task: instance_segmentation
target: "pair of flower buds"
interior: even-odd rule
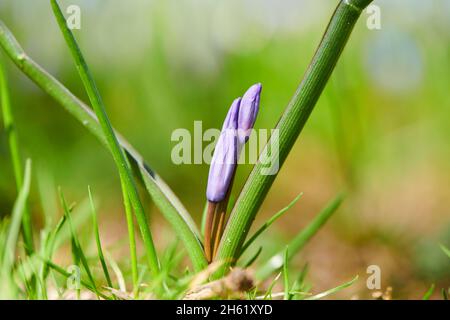
[[[240,153],[245,144],[249,138],[258,114],[260,98],[262,88],[261,84],[255,84],[246,91],[242,98],[238,98],[234,100],[229,110],[224,122],[221,133],[218,139],[211,162],[206,193],[208,202],[206,226],[205,227],[205,253],[208,261],[211,261],[216,251],[223,231],[228,200],[235,174]]]

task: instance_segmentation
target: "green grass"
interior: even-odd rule
[[[0,63],[0,83],[1,105],[3,116],[5,130],[8,138],[11,160],[13,168],[17,191],[21,190],[23,183],[23,170],[18,139],[17,129],[15,123],[12,110],[6,72],[1,58]],[[26,246],[27,254],[32,254],[33,250],[32,218],[26,203],[25,206],[22,221],[23,235]]]
[[[96,116],[52,77],[25,55],[20,47],[3,23],[0,26],[0,43],[6,52],[19,67],[24,72],[65,107],[105,144],[111,153],[121,181],[126,220],[128,226],[132,288],[133,295],[129,295],[122,270],[109,254],[105,257],[100,240],[96,210],[90,188],[88,189],[93,228],[97,254],[92,258],[84,250],[72,219],[74,207],[68,205],[60,187],[59,194],[63,215],[59,223],[53,228],[49,222],[43,231],[41,247],[37,254],[28,260],[28,276],[19,262],[17,269],[24,283],[25,292],[20,294],[30,297],[48,298],[48,281],[50,275],[58,283],[52,270],[68,281],[77,281],[86,289],[94,293],[97,298],[110,299],[122,296],[138,298],[143,297],[147,294],[159,297],[181,297],[186,289],[186,281],[172,275],[183,255],[178,254],[178,242],[167,249],[163,259],[159,259],[144,209],[137,188],[133,171],[142,180],[149,193],[182,239],[195,269],[200,272],[206,266],[199,239],[200,234],[182,205],[164,183],[156,178],[155,173],[149,170],[134,151],[113,129],[104,104],[96,84],[72,32],[66,25],[66,21],[56,0],[50,0],[52,9],[75,64]],[[12,214],[13,219],[6,240],[6,248],[2,258],[3,270],[13,269],[12,252],[16,250],[18,234],[18,220],[22,218],[29,188],[30,171],[28,167],[24,186],[18,198],[18,209]],[[293,297],[289,288],[288,263],[294,254],[298,252],[334,211],[319,215],[319,219],[301,233],[284,253],[283,276],[285,289],[284,298],[289,300]],[[153,277],[141,296],[133,216],[134,212],[142,237],[150,273]],[[57,246],[56,242],[62,230],[67,224],[69,231],[73,264],[68,271],[51,261]],[[325,37],[337,45],[336,54],[324,54],[319,60],[323,63],[331,65],[327,72],[323,72],[322,79],[326,79],[339,55],[338,48],[344,45],[352,28],[339,30],[342,22],[337,22],[335,31],[331,26]],[[260,227],[242,248],[241,254],[268,228],[298,201],[300,194],[293,202],[276,214]],[[16,164],[19,162],[17,138],[13,135],[10,143],[15,167],[17,183],[20,187],[20,171]],[[10,104],[7,96],[3,100],[6,112],[5,121],[8,129],[12,123]],[[100,263],[104,281],[100,280],[91,265],[92,259]],[[319,85],[315,93],[318,98],[326,80],[320,81],[320,73],[312,77]],[[338,21],[358,17],[348,13],[345,8],[339,19],[339,9],[336,14]],[[115,288],[109,272],[107,260],[116,277],[118,288]],[[253,257],[247,262],[247,266],[253,265],[263,249],[259,249]],[[265,293],[265,297],[272,297],[272,291],[275,280]],[[39,285],[34,287],[29,280],[37,277]],[[77,298],[81,298],[81,287],[76,287],[75,292]],[[6,92],[6,80],[3,72],[2,91]],[[110,293],[104,291],[99,283],[105,282]],[[195,279],[195,274],[187,272],[186,279]],[[21,288],[13,285],[13,280],[9,279],[11,288]],[[313,107],[315,101],[312,99],[309,108]],[[81,270],[73,275],[72,270]],[[281,140],[282,149],[286,141]],[[262,198],[253,200],[257,204]],[[241,239],[235,239],[235,244],[239,243]],[[283,158],[288,153],[283,150]]]
[[[343,200],[343,196],[339,195],[314,217],[311,222],[286,244],[280,245],[267,261],[260,261],[263,256],[270,253],[266,247],[253,248],[258,239],[271,236],[265,232],[296,204],[302,194],[266,221],[246,240],[253,221],[275,178],[259,175],[260,164],[256,165],[235,203],[219,254],[219,272],[214,268],[208,267],[202,250],[201,235],[203,227],[198,228],[180,200],[156,172],[149,168],[141,155],[113,127],[113,108],[107,108],[72,32],[67,28],[64,17],[55,0],[50,0],[51,5],[92,107],[90,108],[27,55],[4,23],[0,21],[0,46],[19,69],[92,133],[112,155],[122,191],[124,218],[129,236],[123,240],[128,246],[129,257],[116,259],[112,247],[105,247],[101,242],[99,226],[108,216],[100,212],[89,187],[87,200],[75,205],[68,205],[63,194],[59,188],[60,208],[54,205],[57,189],[45,173],[35,173],[45,223],[41,230],[32,225],[27,204],[30,190],[31,166],[28,160],[23,174],[17,136],[5,70],[0,68],[3,117],[18,195],[12,213],[0,221],[0,263],[2,274],[0,281],[2,297],[18,299],[48,299],[56,296],[63,299],[73,293],[77,299],[89,292],[91,299],[179,299],[184,297],[194,282],[204,283],[222,274],[235,264],[256,270],[256,286],[246,294],[249,299],[322,299],[346,289],[357,281],[357,277],[343,284],[320,293],[313,293],[313,285],[308,282],[308,263],[299,271],[290,265],[293,258],[298,256],[312,238],[335,213]],[[280,130],[280,163],[284,162],[305,124],[328,80],[362,9],[371,1],[351,0],[352,7],[341,2],[303,80],[277,126]],[[168,246],[155,245],[148,217],[143,205],[145,192],[153,199],[154,203],[171,227]],[[55,255],[70,243],[72,261],[61,265],[55,262]],[[80,269],[79,288],[74,290],[67,285],[74,280],[73,265]],[[139,228],[145,254],[138,250],[138,238],[134,231],[135,225]],[[349,150],[340,150],[345,166]],[[423,298],[428,300],[434,291],[433,285]],[[250,254],[246,261],[240,259],[244,253]],[[138,182],[145,188],[139,195]],[[62,57],[64,64],[70,64],[68,60]],[[443,289],[442,293],[445,299],[448,293]],[[338,123],[343,131],[346,124]],[[157,145],[148,147],[159,151]],[[349,141],[342,141],[343,149]],[[348,171],[357,170],[349,165]],[[448,256],[448,248],[442,249]]]
[[[80,76],[102,129],[104,135],[117,167],[124,188],[125,202],[130,201],[137,218],[146,250],[149,266],[153,275],[157,275],[159,271],[160,267],[156,251],[148,224],[145,212],[137,190],[131,170],[109,120],[106,110],[99,92],[82,54],[71,31],[68,27],[65,19],[56,1],[52,0],[51,3],[54,14],[75,62]]]

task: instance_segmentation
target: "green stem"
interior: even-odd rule
[[[72,33],[67,26],[66,21],[56,1],[57,0],[51,0],[51,4],[58,23],[74,60],[80,76],[97,117],[107,141],[110,150],[119,172],[121,180],[125,186],[127,194],[135,213],[138,224],[139,225],[145,248],[150,269],[153,275],[158,275],[160,268],[158,258],[145,212],[142,204],[130,169],[127,163],[122,149],[119,144],[107,115],[104,105],[94,80]]]
[[[11,158],[16,185],[17,193],[21,190],[23,184],[22,163],[19,148],[18,139],[13,116],[11,109],[11,104],[9,92],[7,76],[2,61],[0,61],[0,85],[1,103],[3,114],[4,126],[8,140]],[[27,254],[31,255],[34,251],[31,214],[27,204],[25,204],[22,220],[23,237]]]
[[[198,271],[202,270],[207,264],[203,251],[202,245],[199,239],[200,235],[190,215],[173,192],[161,177],[146,164],[142,156],[115,130],[118,141],[125,151],[131,164],[136,168],[136,172],[141,181],[145,186],[156,205],[180,238],[185,246],[195,270]],[[89,107],[74,95],[63,85],[26,54],[9,29],[0,20],[0,45],[9,57],[23,73],[27,76],[37,85],[54,99],[68,112],[92,133],[104,146],[108,147],[106,139],[103,133],[96,116]]]
[[[139,278],[138,271],[137,263],[136,244],[134,226],[133,214],[129,198],[125,190],[124,185],[124,181],[121,181],[122,185],[123,195],[123,200],[125,209],[127,225],[128,230],[129,242],[130,259],[132,275],[133,285],[133,290],[134,294],[137,294],[138,286],[138,276]]]
[[[278,133],[279,154],[272,153],[269,147],[277,137],[272,137],[261,154],[258,162],[254,167],[243,189],[233,210],[228,224],[224,233],[216,259],[225,262],[216,276],[220,276],[227,270],[230,265],[235,263],[247,234],[254,219],[276,176],[260,174],[262,169],[267,170],[264,164],[277,162],[281,167],[302,130],[323,90],[333,70],[362,11],[373,0],[344,0],[339,3],[334,13],[309,67],[303,79],[277,125]]]

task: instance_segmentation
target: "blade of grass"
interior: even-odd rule
[[[278,273],[276,277],[273,280],[269,286],[263,298],[263,300],[267,300],[267,299],[271,300],[272,299],[272,295],[273,289],[276,283],[281,276],[281,273]]]
[[[450,258],[450,249],[449,249],[445,246],[442,244],[440,244],[440,247],[443,252]]]
[[[45,233],[42,242],[42,249],[40,254],[47,260],[51,260],[53,256],[54,250],[55,250],[56,240],[60,232],[66,221],[66,216],[64,215],[59,221],[54,229]],[[39,275],[40,282],[42,283],[41,290],[42,296],[46,296],[47,292],[45,279],[46,281],[47,275],[48,277],[49,267],[44,261],[42,264]]]
[[[305,294],[300,294],[306,292],[308,292],[310,288],[306,288],[305,281],[306,276],[308,272],[309,265],[306,263],[302,269],[292,287],[292,291],[295,292],[302,292],[298,294],[301,298],[305,296]],[[290,296],[290,300],[292,300],[296,294],[293,294]]]
[[[371,0],[341,0],[338,5],[333,15],[309,67],[302,81],[280,119],[276,128],[278,134],[272,136],[260,156],[241,192],[232,212],[220,245],[216,260],[226,262],[215,276],[220,277],[229,270],[230,263],[235,263],[255,216],[275,179],[276,174],[270,175],[264,174],[267,170],[267,163],[281,167],[301,132],[324,88],[336,64],[363,9],[373,1]],[[272,150],[271,145],[278,145],[278,150]]]
[[[358,280],[359,276],[357,275],[351,280],[343,284],[331,289],[318,294],[310,297],[305,298],[305,300],[316,300],[321,299],[332,294],[334,294],[350,286]]]
[[[441,293],[442,295],[444,300],[449,300],[449,293],[448,293],[450,290],[445,288],[443,288],[441,289]]]
[[[259,248],[253,256],[244,264],[244,268],[246,268],[250,267],[259,256],[261,253],[263,248],[261,247],[259,247]]]
[[[94,203],[92,195],[90,186],[88,186],[88,190],[89,198],[91,206],[92,214],[92,220],[94,233],[97,249],[98,257],[100,261],[105,278],[109,287],[113,288],[112,282],[110,276],[105,260],[102,248],[99,232],[99,230],[97,218],[97,212]]]
[[[136,243],[134,229],[134,225],[133,214],[128,195],[123,191],[123,199],[125,208],[127,225],[128,230],[129,242],[130,259],[132,275],[133,286],[133,290],[137,295],[138,285],[138,266],[136,250]]]
[[[23,182],[22,169],[22,163],[19,150],[19,146],[15,123],[11,108],[11,104],[6,71],[3,64],[2,59],[0,59],[0,86],[1,102],[4,124],[5,129],[8,140],[10,153],[17,190],[19,192],[22,187]],[[32,223],[31,214],[28,208],[27,204],[25,204],[22,220],[23,237],[25,245],[25,249],[28,255],[32,255],[34,246],[33,242]]]
[[[205,204],[202,214],[201,225],[201,229],[200,227],[202,237],[204,237],[206,223],[207,213],[208,205],[208,201],[206,201]]]
[[[24,264],[19,257],[17,264],[16,272],[18,273],[20,279],[22,280],[26,298],[30,300],[36,299],[35,291],[35,287],[33,285],[29,280],[29,279],[26,275],[24,268]]]
[[[243,245],[240,256],[241,256],[250,245],[267,229],[277,220],[283,216],[301,197],[304,193],[301,193],[287,206],[278,212],[274,215],[262,225],[244,245]]]
[[[133,213],[128,194],[125,191],[125,182],[121,178],[122,190],[122,195],[125,209],[129,240],[130,261],[132,274],[133,288],[134,295],[137,296],[139,288],[139,282],[138,266],[136,250],[136,240],[135,235],[134,224]],[[129,164],[128,160],[127,162],[128,166]]]
[[[435,287],[435,283],[434,285],[433,283],[424,295],[422,299],[423,300],[429,300],[434,291]]]
[[[52,262],[48,260],[46,260],[42,257],[38,257],[41,259],[54,270],[66,278],[73,276],[63,268]],[[107,296],[100,292],[90,284],[84,280],[80,278],[80,284],[90,291],[102,298],[106,300],[111,300],[112,298]]]
[[[332,201],[320,212],[316,216],[293,240],[288,245],[290,249],[288,258],[289,260],[293,258],[317,232],[336,211],[342,202],[343,198],[343,195],[339,195]],[[280,269],[283,265],[283,259],[284,249],[271,258],[257,271],[256,276],[259,279],[264,279],[274,272]]]
[[[70,228],[72,237],[72,249],[74,257],[74,261],[77,266],[80,261],[84,269],[88,276],[88,278],[91,283],[92,288],[96,291],[98,297],[99,296],[97,288],[95,284],[95,281],[91,271],[85,255],[82,249],[79,241],[73,224],[71,220],[71,209],[69,209],[64,196],[61,189],[59,191],[61,204],[63,208],[64,214]]]
[[[37,171],[37,178],[38,188],[41,208],[43,214],[44,226],[50,228],[53,223],[57,221],[58,203],[58,198],[55,192],[56,188],[53,180],[49,172],[45,168],[40,167]]]
[[[25,171],[23,184],[20,190],[12,211],[12,215],[5,241],[5,246],[3,252],[3,257],[1,258],[0,281],[3,285],[3,287],[0,291],[0,298],[5,298],[4,295],[8,298],[8,294],[15,290],[14,279],[12,279],[12,268],[14,261],[14,255],[16,250],[18,235],[19,235],[21,222],[29,192],[31,180],[31,160],[27,159],[25,166]]]
[[[113,258],[107,251],[106,253],[106,257],[108,261],[112,268],[117,280],[120,291],[127,293],[126,283],[122,272],[116,261]]]
[[[149,194],[166,219],[171,225],[181,239],[186,248],[195,270],[199,271],[208,265],[204,255],[199,233],[192,218],[177,197],[161,177],[146,164],[143,158],[120,134],[116,132],[117,138],[121,146],[126,152],[126,154],[132,165],[136,168],[135,172],[140,180],[145,186]],[[46,71],[26,54],[17,41],[14,36],[0,19],[0,45],[9,57],[23,73],[54,99],[68,112],[89,130],[105,147],[108,147],[107,141],[103,133],[96,116],[88,106],[81,101],[56,79]]]
[[[284,257],[283,270],[284,290],[284,300],[290,300],[289,283],[288,265],[289,261],[289,257],[288,253],[289,247],[287,246],[285,250]]]
[[[56,0],[50,0],[53,11],[61,31],[65,39],[77,67],[79,74],[101,126],[119,173],[120,177],[126,188],[126,192],[133,207],[142,236],[151,273],[155,276],[158,274],[160,267],[156,251],[143,206],[139,197],[137,189],[131,172],[122,149],[119,144],[107,115],[104,105],[94,80],[89,70],[86,62],[71,31],[68,27],[62,12]]]

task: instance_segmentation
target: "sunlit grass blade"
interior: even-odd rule
[[[304,193],[301,193],[287,206],[278,212],[263,224],[242,247],[241,256],[249,246],[267,229],[277,220],[283,216],[301,197]]]
[[[262,173],[267,172],[267,164],[271,164],[276,174],[283,164],[303,129],[309,117],[324,89],[333,71],[359,17],[365,8],[373,0],[341,0],[333,14],[309,67],[306,72],[303,79],[276,126],[277,134],[273,134],[266,145],[246,182],[232,211],[215,260],[227,262],[215,276],[220,278],[229,268],[230,264],[236,263],[247,234],[256,215],[277,175],[277,174],[268,175]],[[270,146],[279,146],[274,149]]]
[[[125,210],[127,226],[130,258],[131,269],[132,273],[133,289],[134,294],[137,295],[139,287],[138,278],[138,267],[136,246],[136,242],[134,226],[133,212],[128,194],[127,195],[124,179],[121,178],[122,192],[123,201]],[[128,165],[130,163],[127,161]]]
[[[19,277],[22,281],[24,288],[26,297],[31,300],[36,299],[35,290],[34,286],[26,275],[24,268],[24,264],[19,257],[17,264],[16,272],[18,273]]]
[[[202,214],[201,225],[200,232],[201,230],[201,236],[204,237],[205,230],[206,224],[207,213],[208,205],[208,201],[206,201],[204,207]]]
[[[295,292],[301,292],[298,294],[292,294],[290,295],[290,299],[292,299],[297,295],[301,298],[306,295],[304,293],[309,291],[309,287],[305,284],[305,279],[308,272],[309,266],[308,264],[305,264],[298,276],[292,287],[292,291]]]
[[[450,258],[450,249],[449,249],[445,246],[442,244],[440,244],[440,247],[443,252]]]
[[[80,76],[102,129],[103,133],[106,137],[107,143],[117,167],[119,174],[125,185],[127,194],[132,205],[140,228],[150,269],[153,275],[157,275],[160,268],[156,251],[143,206],[139,197],[137,189],[131,172],[122,149],[116,137],[108,117],[102,100],[94,80],[89,70],[84,58],[72,33],[68,26],[60,8],[55,0],[50,0],[52,8],[61,31],[62,32],[76,65]]]
[[[263,300],[267,300],[267,299],[271,300],[272,298],[272,294],[274,286],[275,288],[276,283],[279,279],[281,277],[282,273],[278,273],[276,277],[274,278],[269,286],[266,291],[265,295],[263,296]]]
[[[12,267],[14,263],[14,256],[16,249],[22,218],[28,197],[30,188],[31,178],[31,160],[27,159],[25,166],[24,180],[13,208],[10,222],[5,240],[3,254],[0,260],[1,261],[0,274],[0,282],[2,285],[2,290],[0,290],[0,298],[6,298],[16,290],[13,277],[12,279]]]
[[[56,246],[56,241],[58,237],[61,230],[65,224],[66,220],[66,215],[63,215],[59,221],[54,229],[47,232],[43,231],[44,233],[41,246],[42,248],[40,253],[45,260],[51,261],[53,256],[54,251]],[[39,279],[41,283],[41,293],[44,298],[47,294],[46,281],[49,271],[49,267],[43,260],[39,275]]]
[[[423,300],[429,300],[435,289],[435,284],[432,284],[425,294],[424,295],[422,299]]]
[[[449,300],[449,293],[450,289],[442,288],[441,291],[442,296],[444,300]]]
[[[120,134],[116,132],[116,136],[121,146],[125,151],[132,165],[138,169],[134,171],[146,188],[156,205],[181,239],[186,248],[196,272],[202,270],[207,264],[203,251],[200,239],[200,234],[195,225],[191,216],[173,192],[157,173],[150,168],[145,162],[143,158]],[[21,47],[15,38],[1,20],[0,23],[0,45],[19,69],[55,100],[84,126],[106,147],[108,147],[107,141],[98,122],[97,118],[90,108],[74,95],[56,79],[28,56]]]
[[[259,248],[253,256],[251,256],[251,258],[244,264],[244,268],[247,268],[251,266],[256,260],[260,255],[262,251],[263,247],[259,247]]]
[[[310,297],[305,298],[305,300],[318,300],[330,295],[334,294],[350,286],[358,280],[359,276],[355,276],[353,279],[343,284],[331,289],[318,294]]]
[[[44,260],[45,263],[50,266],[50,268],[54,270],[66,278],[70,278],[72,275],[63,268],[60,266],[52,262],[53,261],[46,260],[42,257],[38,257],[43,260]],[[79,279],[81,285],[90,291],[102,298],[106,300],[111,300],[112,298],[107,296],[100,292],[94,287],[83,279]]]
[[[127,293],[126,283],[123,273],[117,263],[113,258],[108,252],[105,252],[106,258],[111,266],[112,269],[116,277],[119,289],[124,293]]]
[[[7,75],[2,60],[3,58],[0,54],[0,80],[0,87],[1,105],[5,130],[7,135],[10,153],[17,190],[19,192],[23,184],[23,180],[22,169],[23,171],[21,156],[20,156],[18,139],[13,114],[11,108],[10,94],[9,92]],[[25,245],[25,249],[28,254],[32,254],[34,247],[33,242],[32,223],[31,212],[30,212],[27,204],[25,204],[24,213],[23,212],[22,223],[23,237]]]
[[[90,187],[88,187],[88,191],[92,212],[92,220],[94,233],[97,249],[98,258],[99,258],[105,278],[109,287],[111,288],[113,287],[109,272],[105,260],[102,248],[100,237],[98,224],[97,217],[97,212],[94,203]]]
[[[45,228],[50,228],[55,221],[57,221],[58,207],[58,197],[56,192],[57,188],[50,173],[44,168],[40,167],[37,171],[37,183],[40,201],[40,205],[42,209],[44,224]]]
[[[289,254],[288,258],[289,260],[298,253],[319,230],[325,223],[336,211],[344,199],[342,193],[332,201],[320,212],[314,217],[313,221],[304,228],[289,244]],[[256,277],[260,279],[264,279],[274,272],[280,269],[283,265],[284,249],[270,258],[257,272]]]
[[[288,255],[289,247],[286,247],[284,255],[283,271],[284,289],[284,299],[286,300],[290,300],[289,283],[289,271],[288,269],[289,257]]]
[[[71,239],[72,243],[72,251],[74,258],[75,265],[78,265],[80,261],[84,269],[87,274],[92,287],[99,296],[95,281],[91,271],[85,255],[83,251],[77,236],[76,231],[71,220],[71,210],[68,206],[60,188],[60,194],[61,204],[63,208],[64,214],[70,228],[72,237]]]

